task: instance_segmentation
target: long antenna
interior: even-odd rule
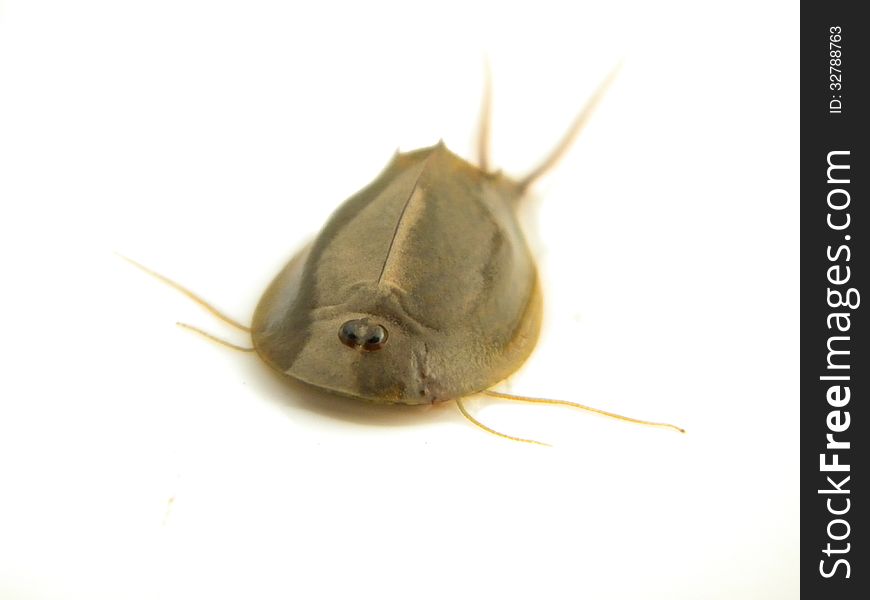
[[[620,70],[622,65],[621,60],[609,74],[588,101],[557,145],[545,159],[534,169],[518,182],[519,188],[524,191],[536,180],[554,166],[563,156],[586,124]]]
[[[187,288],[167,277],[126,256],[116,253],[116,255],[139,269],[180,292],[204,308],[216,317],[230,325],[249,333],[251,329],[228,316]]]
[[[559,400],[522,396],[504,393],[491,390],[485,390],[480,393],[494,397],[499,398],[530,403],[567,406],[581,409],[619,420],[654,427],[671,429],[682,433],[686,433],[685,429],[669,423],[647,421],[621,415],[574,402],[563,400]]]
[[[484,64],[485,78],[484,90],[482,100],[478,134],[478,164],[480,169],[485,172],[489,172],[490,162],[490,150],[492,95],[492,78],[489,60],[485,58]]]
[[[246,347],[237,345],[220,338],[188,323],[178,322],[175,324],[180,327],[196,333],[216,343],[235,350],[243,352],[255,352],[255,347]]]
[[[517,437],[502,433],[491,428],[485,425],[472,416],[468,411],[464,405],[461,398],[457,398],[456,401],[457,406],[465,418],[478,427],[490,433],[503,438],[514,441],[546,446],[551,446],[548,444],[535,440]]]

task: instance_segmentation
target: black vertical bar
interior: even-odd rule
[[[870,109],[866,82],[870,69],[867,40],[870,36],[870,20],[858,18],[859,3],[814,1],[801,5],[801,388],[801,589],[803,597],[841,599],[870,598],[870,561],[867,550],[870,539],[866,531],[868,504],[870,481],[866,467],[869,441],[866,404],[870,401],[870,361],[867,356],[870,291],[866,284],[870,265],[867,254],[870,212],[867,113]]]

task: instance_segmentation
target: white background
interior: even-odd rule
[[[0,598],[796,598],[798,594],[798,8],[787,2],[433,3],[340,3],[320,8],[265,1],[7,1],[0,3],[0,262],[3,345],[0,384]],[[607,72],[622,58],[625,67],[587,129],[556,170],[536,186],[529,229],[544,278],[547,310],[544,334],[528,365],[507,384],[516,392],[570,399],[635,416],[683,424],[688,435],[639,427],[568,409],[468,400],[474,413],[498,430],[551,442],[553,449],[513,443],[484,433],[463,420],[453,403],[422,410],[373,407],[318,394],[278,379],[252,355],[234,353],[174,327],[177,320],[193,323],[242,344],[245,338],[112,254],[124,253],[184,283],[241,320],[248,321],[262,290],[281,265],[313,235],[335,207],[377,174],[394,152],[431,144],[441,137],[456,152],[471,159],[486,54],[494,67],[494,162],[519,176],[545,154]]]

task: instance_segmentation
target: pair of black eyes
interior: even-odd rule
[[[339,338],[342,343],[352,348],[361,348],[367,351],[372,351],[380,349],[385,343],[388,337],[387,330],[381,325],[370,322],[367,318],[347,321],[339,328]]]

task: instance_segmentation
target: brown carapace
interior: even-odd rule
[[[295,256],[275,278],[258,303],[250,329],[229,318],[178,283],[130,261],[191,297],[226,322],[251,333],[253,348],[244,348],[225,342],[187,324],[182,325],[238,350],[255,351],[268,365],[287,376],[334,393],[373,402],[415,405],[455,400],[464,417],[489,432],[512,440],[541,443],[500,433],[480,423],[467,410],[461,399],[476,394],[517,401],[573,406],[627,421],[684,431],[674,425],[637,420],[571,402],[505,394],[491,389],[519,368],[535,347],[541,322],[541,293],[535,263],[517,220],[517,208],[530,185],[556,163],[580,131],[615,75],[615,69],[592,97],[559,144],[541,164],[524,177],[514,180],[489,167],[490,86],[488,73],[479,134],[477,167],[450,152],[443,143],[395,156],[372,183],[343,203],[334,213],[314,241]]]

